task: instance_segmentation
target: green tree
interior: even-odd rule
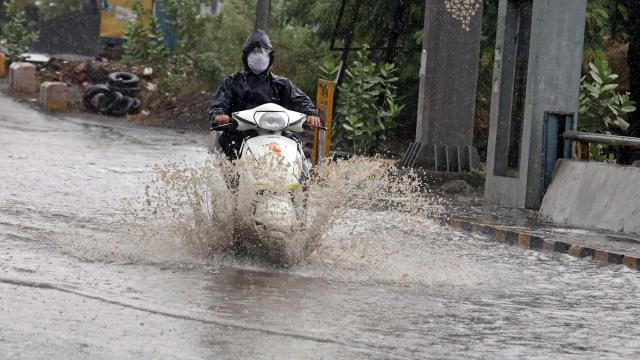
[[[9,53],[9,61],[16,61],[21,54],[28,51],[30,46],[38,36],[38,32],[30,30],[33,26],[27,19],[24,8],[22,7],[20,2],[16,0],[11,0],[4,3],[6,14],[8,21],[2,25],[2,33],[5,41],[5,45]]]
[[[381,50],[372,51],[369,60],[374,63],[382,64],[386,62],[393,63],[397,69],[397,87],[403,89],[404,93],[416,95],[404,97],[401,101],[404,106],[401,114],[397,119],[398,123],[390,135],[404,140],[413,138],[415,131],[419,83],[420,54],[422,49],[422,33],[424,21],[424,1],[412,1],[402,0],[392,1],[380,0],[360,1],[355,29],[348,26],[354,13],[355,0],[348,0],[338,28],[336,24],[342,0],[289,0],[283,6],[282,17],[291,23],[309,25],[326,45],[335,34],[336,47],[342,47],[347,36],[353,32],[354,40],[352,47],[360,47],[364,44],[370,44],[372,49],[384,47],[390,43],[399,49],[393,51]],[[340,54],[336,51],[335,56]],[[343,96],[341,91],[339,97]]]
[[[620,42],[629,44],[627,56],[627,62],[630,72],[630,99],[636,103],[640,103],[640,1],[634,0],[589,0],[588,7],[586,38],[587,55],[594,54],[593,58],[599,55],[605,40],[610,39]],[[630,125],[628,135],[635,136],[640,136],[640,111],[637,110],[630,115]]]
[[[327,44],[320,38],[312,26],[295,22],[286,16],[284,8],[287,3],[283,0],[272,0],[272,18],[270,22],[268,34],[274,46],[276,60],[272,69],[274,73],[288,77],[295,84],[312,97],[315,92],[316,84],[319,75],[317,70],[320,65],[328,56]],[[207,21],[199,58],[206,57],[209,61],[214,60],[219,66],[219,73],[224,76],[244,69],[241,60],[242,48],[249,33],[253,30],[256,6],[255,0],[228,0],[218,15]]]

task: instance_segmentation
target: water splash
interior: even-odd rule
[[[255,182],[241,182],[236,189],[226,185],[239,173],[241,178],[265,170],[263,162],[258,169],[255,162],[243,161],[231,163],[215,158],[200,163],[174,162],[155,167],[153,180],[146,186],[144,204],[136,209],[136,216],[152,226],[146,227],[145,238],[147,243],[159,238],[170,239],[175,247],[180,247],[197,256],[212,257],[228,256],[237,250],[238,241],[252,249],[249,253],[259,253],[256,249],[270,249],[270,243],[284,243],[283,249],[274,253],[265,252],[272,262],[286,265],[302,261],[311,254],[321,249],[323,238],[346,213],[353,209],[383,211],[395,213],[395,217],[402,217],[408,230],[421,228],[425,220],[436,216],[443,210],[443,202],[410,173],[401,173],[392,162],[377,159],[357,158],[324,164],[316,168],[305,186],[277,196],[291,196],[297,210],[298,224],[290,231],[266,231],[263,227],[255,226],[253,215],[256,203],[276,195],[251,187]],[[277,173],[277,163],[267,167],[272,173]]]

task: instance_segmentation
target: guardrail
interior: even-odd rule
[[[622,146],[640,149],[640,138],[592,133],[575,131],[568,131],[563,134],[564,140],[570,140],[576,144],[576,158],[582,160],[589,160],[589,143],[595,143],[616,146]],[[570,154],[565,154],[565,157],[571,157]]]

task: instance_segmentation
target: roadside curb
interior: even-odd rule
[[[589,257],[603,264],[623,264],[628,268],[636,271],[640,271],[640,258],[636,256],[583,246],[574,245],[561,241],[549,239],[497,225],[484,224],[461,219],[449,218],[440,218],[440,224],[444,226],[448,226],[454,229],[470,233],[480,234],[484,235],[497,242],[505,244],[518,246],[527,249],[567,254],[579,258],[585,258]]]

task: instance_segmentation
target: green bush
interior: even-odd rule
[[[123,61],[127,64],[131,64],[140,63],[154,67],[161,72],[164,70],[169,54],[164,43],[164,36],[162,30],[154,17],[145,9],[140,0],[136,0],[134,4],[134,11],[136,15],[136,19],[128,24],[124,32],[127,41],[124,46],[125,50]],[[144,18],[151,19],[145,22]]]
[[[140,0],[136,0],[134,4],[133,9],[136,15],[136,19],[128,23],[124,33],[127,41],[124,45],[125,53],[122,60],[127,64],[142,62],[147,62],[149,57],[149,30],[143,19],[147,13]]]
[[[209,88],[215,88],[222,79],[222,75],[220,67],[218,63],[211,54],[198,54],[194,62],[194,70],[196,78],[204,83]]]
[[[27,52],[33,42],[38,36],[38,32],[30,30],[31,26],[28,21],[23,7],[19,6],[19,2],[15,0],[12,0],[5,3],[6,14],[9,20],[4,24],[2,26],[2,32],[4,40],[4,44],[9,52],[9,61],[11,62],[16,61],[21,54]]]
[[[635,111],[634,102],[630,100],[628,94],[621,94],[617,91],[618,85],[616,81],[619,75],[612,73],[607,61],[603,59],[599,59],[594,63],[589,64],[590,71],[589,76],[591,80],[588,80],[586,76],[582,78],[580,91],[579,128],[583,131],[599,133],[610,133],[616,130],[624,130],[628,129],[629,125],[625,119],[626,114]]]
[[[396,119],[404,107],[398,104],[396,96],[397,68],[392,64],[377,65],[370,62],[370,52],[366,49],[356,52],[355,59],[345,72],[346,78],[339,88],[340,95],[337,107],[336,125],[334,135],[338,146],[347,149],[356,154],[368,154],[376,149],[381,141],[386,141],[389,130],[397,125]],[[331,70],[325,68],[325,73],[336,72]]]
[[[193,53],[201,51],[202,41],[206,23],[205,18],[199,14],[200,4],[204,1],[200,0],[159,0],[161,6],[166,15],[177,40],[175,52],[176,63],[186,63],[185,57],[189,57]]]
[[[169,72],[161,76],[158,80],[158,85],[161,90],[166,93],[175,95],[183,93],[188,87],[189,82],[185,74]]]

